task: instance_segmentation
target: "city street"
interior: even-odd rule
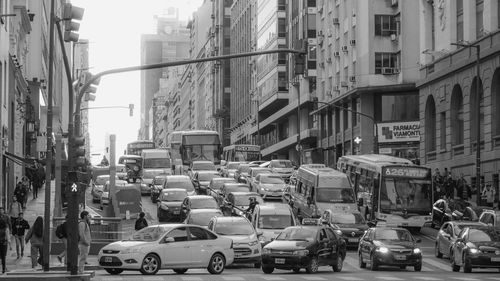
[[[248,280],[285,280],[289,281],[296,280],[383,280],[387,281],[392,280],[465,280],[469,281],[482,280],[500,280],[500,277],[497,270],[493,269],[474,269],[472,274],[466,274],[462,272],[452,272],[448,260],[444,259],[439,259],[434,256],[434,240],[430,237],[420,234],[415,237],[422,239],[421,247],[424,257],[422,271],[417,273],[410,267],[402,271],[398,268],[388,267],[383,267],[378,271],[373,272],[368,269],[360,269],[358,265],[358,258],[355,249],[350,249],[344,262],[344,266],[342,272],[338,273],[334,273],[330,267],[321,267],[318,274],[308,274],[303,270],[297,274],[291,271],[277,270],[272,274],[265,274],[259,269],[255,269],[250,265],[239,265],[227,267],[222,275],[211,275],[206,270],[200,269],[193,269],[182,275],[175,274],[172,270],[160,270],[158,274],[153,276],[145,276],[138,272],[125,272],[117,276],[111,276],[103,270],[97,270],[94,280],[112,281],[129,280],[139,281],[180,280],[186,281],[211,280],[241,281]],[[156,204],[152,203],[149,196],[142,196],[142,205],[150,224],[157,223],[156,212]],[[93,204],[97,210],[98,204]]]

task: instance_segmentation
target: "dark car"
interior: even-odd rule
[[[453,220],[454,216],[453,212],[455,212],[455,216],[460,216],[457,214],[463,214],[467,208],[471,205],[469,202],[462,200],[454,200],[456,199],[451,200],[439,199],[433,205],[432,211],[431,226],[433,228],[436,226],[441,226],[444,222]]]
[[[464,228],[460,233],[456,241],[452,246],[452,256],[450,257],[452,269],[454,272],[458,272],[462,266],[465,273],[470,273],[473,268],[495,268],[500,269],[500,230],[490,226],[482,226],[484,227],[472,228]]]
[[[213,197],[206,195],[194,195],[192,196],[187,196],[182,203],[181,208],[181,221],[184,221],[188,215],[191,210],[196,209],[215,209],[220,210],[220,208],[216,201]]]
[[[193,176],[192,181],[196,191],[197,191],[197,194],[204,195],[208,195],[207,190],[211,180],[214,178],[219,176],[218,172],[212,171],[196,171]]]
[[[341,271],[346,254],[346,247],[344,239],[337,235],[332,228],[326,225],[316,225],[306,225],[287,227],[277,236],[275,240],[266,245],[263,249],[262,256],[262,269],[264,273],[269,274],[273,272],[275,268],[291,270],[295,272],[299,272],[301,268],[305,268],[307,273],[316,273],[319,266],[331,266],[335,272]]]
[[[348,247],[357,247],[360,239],[368,228],[369,228],[363,216],[359,213],[335,213],[330,210],[328,210],[323,213],[322,217],[323,223],[327,223],[331,225],[338,233],[340,232],[342,236],[345,240]]]
[[[413,266],[415,271],[421,271],[422,267],[422,254],[420,248],[415,244],[421,241],[414,238],[408,230],[403,228],[381,226],[368,229],[360,240],[358,250],[360,268],[365,268],[367,263],[369,263],[372,271],[378,270],[379,266],[396,266],[404,269],[408,266]]]
[[[160,194],[157,201],[157,217],[160,222],[164,221],[175,222],[181,222],[181,206],[183,201],[187,196],[187,192],[185,189],[175,188],[169,189],[163,189]]]
[[[156,203],[159,195],[160,195],[162,188],[163,190],[163,185],[167,176],[169,176],[166,174],[161,174],[163,175],[158,175],[154,177],[151,183],[151,188],[150,186],[151,192],[151,199],[152,203]]]
[[[468,227],[474,228],[484,226],[483,224],[478,222],[464,221],[451,221],[443,224],[437,235],[435,245],[435,256],[438,258],[442,258],[443,254],[449,257],[451,256],[451,247],[456,240],[459,234],[463,228]]]

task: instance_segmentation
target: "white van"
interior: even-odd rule
[[[143,174],[141,186],[141,194],[150,194],[150,188],[154,177],[160,174],[164,174],[171,175],[171,159],[168,150],[164,149],[145,149],[141,151],[141,156],[143,160]]]
[[[345,174],[331,168],[314,168],[306,166],[301,166],[297,173],[296,185],[290,188],[290,198],[289,203],[299,220],[303,218],[319,218],[325,210],[331,210],[334,212],[353,212],[357,211],[356,199],[354,190]]]

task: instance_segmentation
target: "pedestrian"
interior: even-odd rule
[[[136,220],[135,225],[135,229],[136,231],[146,227],[148,226],[147,220],[145,218],[145,213],[141,211],[139,214],[139,218]]]
[[[481,196],[483,200],[486,200],[486,205],[489,207],[493,207],[495,194],[495,190],[492,188],[491,184],[487,184],[485,188],[483,190]]]
[[[16,249],[17,257],[19,260],[19,258],[24,256],[24,242],[25,231],[30,229],[28,222],[24,219],[23,214],[24,213],[20,212],[18,218],[15,219],[13,225],[13,229],[12,233],[14,237],[16,244]]]
[[[103,155],[103,157],[100,163],[101,166],[109,166],[109,162],[105,155]]]
[[[40,163],[36,162],[35,163],[35,169],[33,183],[33,199],[36,199],[38,196],[38,191],[41,187],[43,184],[45,180],[45,171],[43,167]]]
[[[26,205],[28,197],[29,191],[33,190],[32,189],[32,187],[31,182],[29,178],[25,176],[23,176],[21,182],[22,190],[24,194],[24,198],[23,202],[26,209]]]
[[[32,226],[29,230],[25,238],[26,244],[29,240],[31,244],[30,250],[32,269],[35,269],[38,262],[41,266],[43,263],[43,248],[42,250],[43,242],[43,218],[40,216],[38,216]]]
[[[78,243],[79,253],[78,269],[78,273],[83,274],[85,265],[86,264],[89,251],[91,242],[90,217],[88,211],[83,210],[80,214],[81,219],[78,224],[79,234],[79,239]]]
[[[438,167],[437,169],[436,167],[435,172],[433,177],[433,181],[435,188],[434,200],[440,199],[443,191],[442,190],[442,186],[443,180]]]
[[[0,207],[0,220],[6,221],[4,222],[6,223],[8,227],[10,232],[11,232],[12,227],[11,225],[11,221],[9,216],[5,214],[5,210],[4,207]]]
[[[16,196],[13,196],[12,201],[10,205],[9,211],[9,215],[11,220],[11,225],[13,225],[14,220],[18,218],[20,213],[22,212],[22,207],[20,202],[18,201]]]
[[[67,246],[67,230],[66,226],[67,226],[66,222],[68,218],[68,216],[66,216],[66,221],[65,221],[59,225],[56,229],[56,235],[63,243],[63,250],[57,257],[60,263],[63,263],[63,258],[66,262]]]
[[[454,199],[454,192],[455,186],[454,181],[450,172],[448,175],[445,181],[445,194],[448,199]]]
[[[463,200],[467,200],[469,196],[468,195],[467,184],[468,186],[466,179],[465,181],[464,174],[460,172],[460,176],[458,180],[457,181],[457,194],[459,198]]]
[[[25,198],[27,194],[27,191],[23,185],[21,181],[19,181],[16,185],[14,192],[14,195],[19,203],[21,203],[21,206],[24,210],[25,206]]]
[[[3,275],[6,271],[6,259],[7,251],[10,241],[10,232],[7,224],[4,220],[0,220],[0,257],[2,264],[2,273]]]

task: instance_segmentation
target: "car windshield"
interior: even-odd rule
[[[203,226],[207,226],[211,218],[216,217],[222,216],[222,213],[220,212],[205,212],[203,213],[197,213],[190,216],[187,222],[189,224],[193,224]]]
[[[272,214],[274,215],[261,215],[259,218],[259,228],[264,229],[283,229],[290,226],[293,226],[293,220],[291,215],[276,215]]]
[[[432,207],[430,197],[431,185],[430,181],[407,178],[393,178],[383,177],[382,184],[380,191],[380,208],[383,213],[401,214],[403,212],[409,215],[416,214],[427,215]]]
[[[187,192],[183,191],[173,190],[169,190],[167,189],[162,191],[162,201],[175,202],[183,201],[187,196]]]
[[[318,188],[316,197],[317,202],[336,203],[354,203],[355,199],[354,192],[352,188]]]
[[[244,185],[230,185],[225,187],[225,193],[227,194],[233,192],[245,192],[249,191],[250,188],[248,186]]]
[[[334,224],[365,224],[365,221],[363,217],[358,213],[353,213],[355,214],[350,213],[347,213],[343,214],[336,214],[332,215],[331,222]]]
[[[294,227],[292,228],[288,228],[284,230],[277,236],[276,240],[288,240],[305,241],[313,241],[316,237],[317,233],[317,229],[315,228],[303,227]]]
[[[248,206],[249,204],[249,198],[253,197],[254,198],[256,199],[259,204],[263,204],[264,203],[262,197],[257,194],[246,194],[242,195],[235,195],[234,198],[234,205],[239,206]]]
[[[169,158],[148,158],[144,159],[143,167],[146,168],[170,168],[171,166],[171,162]]]
[[[215,231],[217,234],[224,235],[250,235],[254,233],[254,229],[250,223],[244,220],[239,220],[237,221],[217,222],[216,224]]]
[[[212,163],[193,163],[193,170],[216,170],[216,168],[214,164]]]
[[[217,176],[216,174],[210,173],[201,173],[199,174],[198,175],[198,180],[201,181],[209,181],[213,178]]]
[[[238,163],[230,163],[227,165],[227,169],[237,169],[239,167],[240,163],[236,162]]]
[[[472,242],[500,242],[500,230],[491,228],[492,229],[471,229],[469,232],[469,241]]]
[[[414,241],[409,231],[402,229],[378,229],[375,233],[375,240],[389,240],[406,241],[410,242]]]
[[[280,160],[276,161],[272,160],[270,165],[271,167],[276,168],[292,168],[293,166],[291,162],[292,161],[286,160]]]
[[[284,182],[282,178],[277,176],[264,176],[266,177],[261,176],[260,181],[264,184],[284,184]]]
[[[156,185],[161,185],[165,182],[165,178],[163,177],[155,177],[153,181],[153,184]]]
[[[129,237],[128,241],[148,241],[146,242],[156,241],[160,239],[165,233],[169,231],[172,227],[167,225],[155,225],[157,226],[152,226],[146,227],[136,232],[130,237]]]
[[[235,180],[233,179],[228,178],[224,178],[224,179],[213,180],[211,183],[210,188],[214,190],[220,190],[224,183],[231,182],[235,182]]]
[[[191,202],[191,208],[194,209],[218,209],[219,207],[216,201],[211,196],[210,198],[194,199],[192,197]]]
[[[187,180],[185,181],[173,181],[175,182],[169,181],[167,183],[167,188],[181,188],[186,189],[187,192],[190,192],[194,190],[194,187],[191,181]]]
[[[460,224],[455,224],[453,227],[453,228],[455,235],[458,235],[465,227],[472,228],[476,228],[480,226],[476,225]]]

